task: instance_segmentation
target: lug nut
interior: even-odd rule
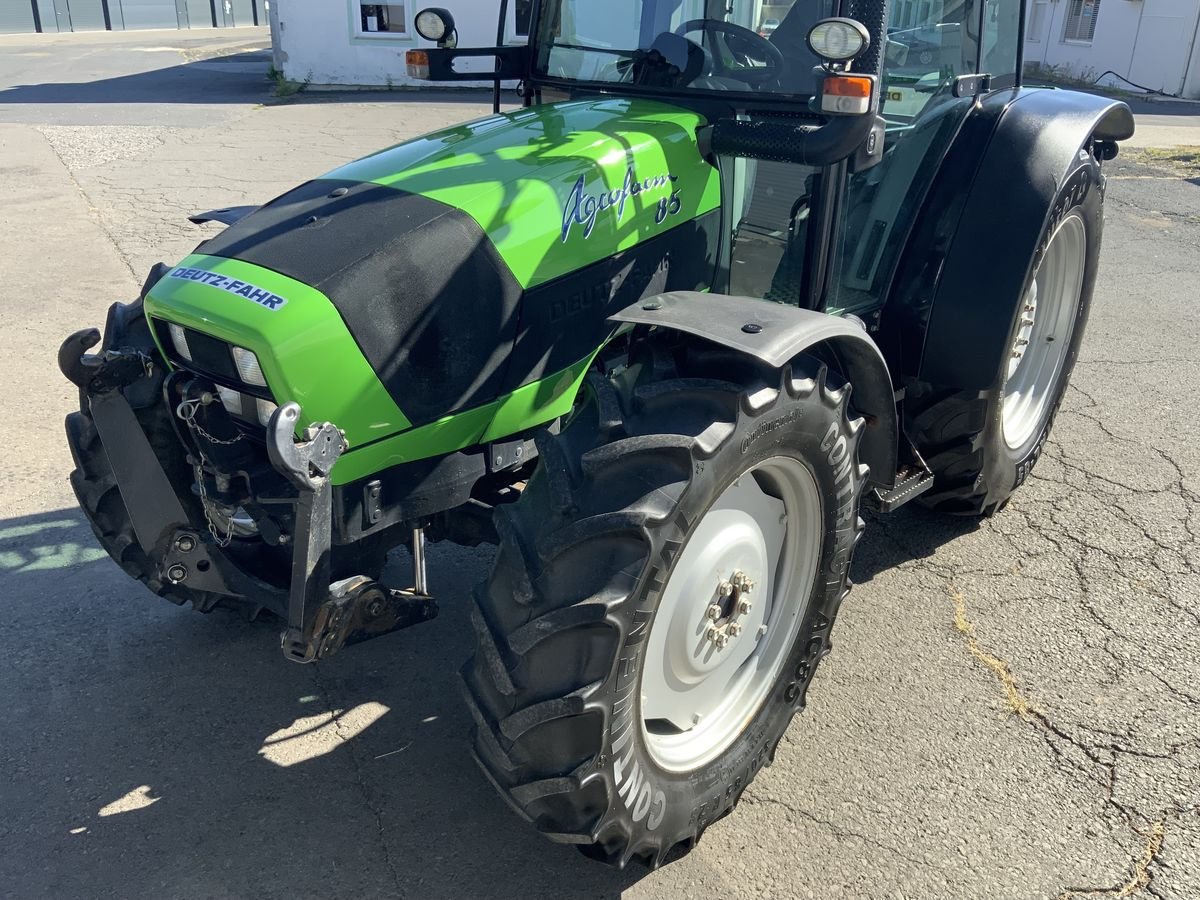
[[[716,620],[721,617],[722,607],[718,604],[711,604],[706,611],[706,617],[711,620]]]
[[[176,547],[180,552],[189,553],[195,549],[196,545],[196,539],[191,535],[186,534],[180,536],[176,542]]]
[[[186,567],[177,563],[169,568],[167,574],[168,580],[174,584],[180,583],[186,580],[188,576],[188,571]]]

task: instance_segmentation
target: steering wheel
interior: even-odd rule
[[[732,66],[717,52],[713,53],[715,75],[732,77],[753,85],[761,85],[777,77],[787,67],[786,59],[777,46],[754,31],[730,22],[712,19],[692,19],[681,24],[674,33],[680,36],[699,31],[711,36],[712,46],[717,47],[716,35],[723,35],[725,49],[733,59],[748,64]],[[749,65],[750,60],[762,60],[767,64],[761,67]],[[743,47],[737,50],[732,46],[731,39]]]

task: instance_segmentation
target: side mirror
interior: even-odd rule
[[[419,12],[415,19],[415,29],[420,36],[427,40],[436,42],[439,48],[450,49],[457,47],[457,33],[453,15],[445,8],[428,8]]]

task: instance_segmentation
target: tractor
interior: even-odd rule
[[[192,218],[222,225],[176,266],[156,265],[135,302],[112,306],[104,332],[81,330],[63,343],[58,363],[81,397],[65,426],[75,465],[70,482],[100,543],[127,574],[173,604],[277,617],[286,658],[305,664],[435,617],[426,549],[432,541],[498,548],[490,575],[465,604],[477,645],[461,674],[479,766],[512,807],[539,831],[610,865],[659,864],[691,848],[771,760],[829,647],[866,507],[884,515],[912,501],[951,515],[990,516],[1002,510],[1042,453],[1079,350],[1098,271],[1106,163],[1134,130],[1128,106],[1090,93],[1022,87],[1023,5],[1019,0],[539,0],[519,5],[529,41],[505,45],[507,9],[501,10],[496,47],[461,48],[451,11],[426,8],[413,19],[426,47],[406,53],[408,73],[433,82],[493,82],[496,113],[361,158],[258,207],[219,209]],[[390,550],[411,556],[412,585],[381,581]],[[520,107],[501,112],[501,86],[517,85]]]

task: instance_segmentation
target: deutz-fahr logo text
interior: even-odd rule
[[[619,223],[623,218],[627,202],[644,194],[665,192],[667,196],[660,196],[657,203],[656,224],[661,224],[670,216],[678,214],[682,208],[680,193],[673,189],[673,184],[679,180],[678,176],[667,174],[641,180],[637,178],[634,167],[630,165],[626,172],[623,184],[619,189],[593,194],[586,192],[586,176],[580,176],[569,196],[564,209],[561,238],[566,242],[575,226],[582,226],[584,239],[590,238],[601,213],[613,211]]]
[[[242,297],[272,311],[277,311],[288,303],[287,299],[249,283],[240,281],[208,270],[181,267],[173,270],[170,274],[171,278],[202,283]]]

